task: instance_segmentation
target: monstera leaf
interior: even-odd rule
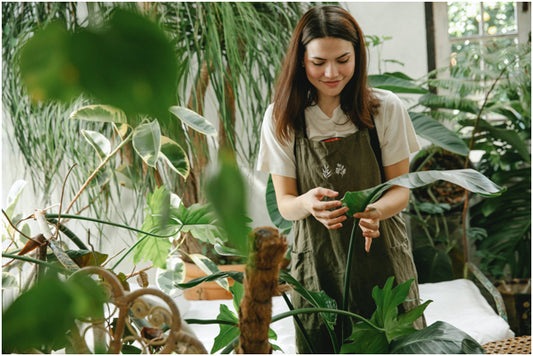
[[[341,200],[344,206],[349,208],[347,215],[352,216],[356,213],[364,211],[367,205],[379,199],[384,192],[391,187],[396,185],[412,189],[421,187],[432,183],[439,180],[444,180],[460,186],[471,192],[480,194],[486,196],[496,196],[501,194],[505,189],[495,184],[479,172],[472,169],[461,169],[457,170],[438,171],[434,170],[410,173],[392,179],[375,187],[360,191],[354,192],[347,192]]]

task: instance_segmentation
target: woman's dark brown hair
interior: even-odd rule
[[[284,60],[275,91],[273,115],[276,121],[276,134],[281,141],[288,142],[291,133],[303,125],[305,108],[317,102],[318,98],[316,88],[308,81],[303,63],[306,46],[310,41],[318,38],[331,37],[343,39],[352,43],[355,51],[355,67],[354,74],[341,93],[341,108],[348,117],[358,128],[373,127],[371,115],[376,113],[379,103],[367,86],[367,65],[366,50],[363,33],[354,18],[344,9],[334,6],[319,6],[310,9],[301,18],[295,29]]]

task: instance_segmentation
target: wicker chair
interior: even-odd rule
[[[79,322],[77,327],[72,330],[71,342],[76,353],[120,353],[123,349],[124,345],[133,346],[140,349],[144,353],[208,353],[204,347],[192,333],[187,330],[187,326],[182,320],[177,306],[169,296],[159,290],[151,288],[144,288],[130,292],[124,290],[120,281],[114,274],[100,267],[86,267],[75,273],[84,273],[101,277],[102,281],[108,292],[109,300],[105,307],[104,320],[84,320]],[[92,351],[88,345],[94,345]]]

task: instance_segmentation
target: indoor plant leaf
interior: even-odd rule
[[[197,113],[191,110],[184,107],[176,106],[170,106],[169,111],[183,122],[193,129],[197,131],[206,135],[212,136],[216,136],[217,134],[216,128],[205,118]]]
[[[134,251],[133,260],[135,264],[136,264],[142,261],[150,260],[155,267],[164,268],[166,267],[166,260],[168,256],[168,252],[172,245],[168,238],[163,238],[145,235],[140,238],[135,250]]]
[[[85,138],[95,150],[100,159],[103,160],[108,156],[111,151],[111,144],[109,140],[103,135],[101,133],[89,130],[85,130],[81,129],[82,133]]]
[[[229,152],[221,151],[219,154],[219,163],[217,171],[211,176],[206,185],[206,193],[207,197],[214,209],[219,222],[227,234],[229,247],[235,248],[242,254],[246,255],[248,251],[249,237],[250,228],[248,225],[249,219],[247,216],[247,205],[245,183],[239,168],[233,156]]]
[[[454,279],[454,274],[452,268],[452,262],[447,252],[430,245],[423,245],[425,246],[420,246],[413,249],[413,256],[417,270],[420,283],[434,283]]]
[[[187,256],[191,258],[191,259],[202,271],[208,275],[216,273],[220,271],[215,263],[205,256],[198,254],[191,254]],[[216,283],[220,285],[224,289],[229,291],[229,282],[227,278],[216,279]]]
[[[438,180],[444,180],[458,185],[472,192],[487,196],[495,196],[501,194],[505,189],[500,187],[478,172],[472,169],[460,169],[458,170],[452,170],[440,171],[432,170],[409,173],[392,179],[379,185],[365,190],[354,192],[347,192],[341,200],[344,206],[350,207],[346,215],[351,216],[357,212],[363,212],[367,205],[377,200],[390,187],[397,185],[412,189],[424,186],[432,183]]]
[[[415,112],[409,112],[416,133],[436,145],[454,153],[465,156],[469,154],[469,149],[464,142],[458,135],[447,128],[441,123],[430,116],[423,113]]]
[[[471,337],[462,331],[451,325],[440,320],[425,328],[414,333],[395,340],[391,344],[390,353],[397,354],[451,354],[474,353],[485,353],[484,349]]]
[[[323,290],[319,292],[314,291],[310,291],[304,288],[294,277],[284,270],[280,270],[280,279],[284,281],[293,287],[294,291],[298,292],[304,298],[315,307],[320,308],[325,308],[336,309],[337,305],[336,301],[327,295]],[[332,328],[336,324],[337,314],[331,313],[320,313],[325,322]]]
[[[271,175],[269,175],[267,183],[266,192],[266,200],[267,210],[270,218],[273,224],[280,230],[282,234],[287,234],[291,232],[292,226],[292,222],[287,220],[282,217],[280,213],[278,208],[277,201]]]
[[[168,164],[170,168],[179,174],[185,179],[189,176],[189,161],[185,152],[181,146],[177,143],[169,138],[165,136],[161,136],[160,157],[164,158]]]
[[[175,258],[171,260],[167,259],[167,264],[165,270],[159,269],[157,273],[156,280],[157,286],[164,292],[169,295],[172,295],[177,289],[174,283],[180,283],[184,281],[185,277],[185,266],[184,262],[180,259]]]
[[[89,105],[81,108],[71,113],[70,118],[83,120],[87,121],[104,122],[112,122],[118,124],[123,124],[127,123],[127,117],[123,111],[115,107],[108,105]]]
[[[25,180],[18,180],[13,183],[8,193],[7,200],[7,207],[5,210],[6,215],[10,218],[12,218],[13,213],[16,207],[18,200],[20,197],[24,188],[27,183]]]
[[[149,123],[142,124],[135,128],[133,135],[133,146],[135,150],[148,166],[154,167],[159,157],[161,145],[161,133],[158,121],[156,120]]]
[[[218,351],[226,346],[230,343],[236,338],[240,336],[240,331],[237,326],[239,321],[237,316],[225,305],[221,304],[219,308],[220,311],[218,317],[217,315],[217,320],[226,321],[235,323],[235,325],[219,324],[220,330],[219,334],[215,338],[213,346],[210,352],[212,354]]]
[[[214,281],[223,278],[231,278],[240,283],[243,283],[244,273],[239,271],[221,271],[202,277],[196,278],[187,282],[179,283],[175,283],[176,286],[182,289],[186,289],[194,287],[204,282]]]
[[[386,74],[370,75],[368,77],[368,82],[371,87],[379,88],[389,90],[395,93],[425,94],[429,91],[426,89],[417,85],[412,81],[407,80],[391,74],[385,73]]]
[[[387,354],[389,349],[389,343],[385,335],[382,331],[378,330],[364,322],[359,322],[354,325],[352,333],[348,339],[349,342],[344,343],[341,347],[341,353],[346,354]]]
[[[218,224],[212,206],[208,204],[194,204],[188,207],[181,204],[177,210],[173,210],[172,218],[180,222],[182,232],[190,232],[193,236],[195,238],[201,241],[213,244],[227,240],[227,238]]]

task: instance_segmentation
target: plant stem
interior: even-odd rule
[[[2,253],[2,257],[4,258],[8,258],[25,261],[25,262],[29,262],[42,265],[59,272],[66,273],[71,272],[64,268],[60,267],[59,267],[55,264],[25,256],[9,254],[10,253]]]
[[[141,230],[125,225],[117,223],[102,220],[94,218],[87,217],[74,215],[62,214],[63,218],[83,220],[88,221],[100,223],[116,227],[118,227],[139,233],[155,237],[162,238],[167,238],[175,236],[181,229],[177,232],[172,234],[166,235],[162,235],[156,234]],[[52,219],[57,218],[58,214],[47,214],[44,216],[48,219]]]
[[[374,324],[369,320],[357,314],[353,313],[343,310],[328,308],[318,308],[315,307],[311,308],[303,308],[285,312],[277,315],[273,317],[271,322],[275,322],[283,319],[287,317],[293,316],[299,314],[305,314],[321,312],[326,313],[333,313],[342,315],[352,317],[359,320],[364,322],[373,328],[379,331],[383,332],[387,331],[383,328],[381,328]]]
[[[344,287],[342,305],[342,310],[346,310],[347,308],[349,288],[349,283],[351,279],[351,273],[352,259],[355,247],[355,234],[357,230],[358,226],[359,219],[355,218],[354,217],[354,221],[350,238],[347,261],[346,266],[344,281]],[[341,333],[342,340],[344,340],[344,323],[345,319],[340,317]],[[364,206],[368,205],[368,203]]]
[[[142,242],[147,238],[149,237],[149,235],[145,235],[137,241],[125,252],[123,256],[122,255],[116,263],[115,263],[111,269],[113,272],[117,266],[121,263],[128,254]]]
[[[296,315],[294,315],[294,322],[295,320],[297,326],[302,334],[305,342],[312,354],[316,353],[313,347],[308,334],[305,329],[300,318]],[[284,293],[283,291],[282,296],[290,310],[295,310],[294,307],[287,296],[285,292]]]
[[[90,182],[94,179],[97,174],[108,162],[126,143],[131,140],[133,134],[133,130],[114,150],[107,155],[107,156],[93,172],[82,186],[78,192],[65,211],[64,214],[67,214],[72,207],[75,202],[80,196],[82,192],[86,189]]]

